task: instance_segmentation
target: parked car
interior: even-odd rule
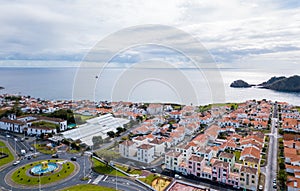
[[[262,191],[263,189],[263,185],[259,185],[259,190]]]
[[[71,157],[71,161],[76,161],[78,159],[75,157]]]
[[[153,167],[150,171],[154,173],[156,172],[156,169],[154,168]]]

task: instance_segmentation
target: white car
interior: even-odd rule
[[[19,164],[20,162],[21,161],[16,161],[12,164],[15,166]]]

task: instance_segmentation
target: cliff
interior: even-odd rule
[[[261,84],[262,89],[263,88],[270,89],[278,91],[293,92],[300,92],[300,76],[296,75],[295,76],[287,77],[289,78],[284,77],[280,77],[278,78],[274,77],[272,78],[268,81]]]

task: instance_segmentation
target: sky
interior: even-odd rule
[[[299,66],[300,54],[300,0],[294,0],[176,0],[151,0],[147,1],[133,0],[120,1],[102,0],[19,0],[0,0],[0,22],[1,26],[0,35],[0,66],[15,65],[46,65],[65,66],[71,65],[76,61],[81,61],[90,50],[99,42],[108,36],[128,27],[150,24],[157,24],[175,27],[195,37],[207,50],[220,67],[275,67],[279,68],[286,67],[292,68]],[[168,57],[168,60],[172,60],[174,55],[162,48],[141,46],[143,47],[130,48],[116,56],[113,61],[120,64],[136,62],[145,57]],[[183,63],[183,59],[174,60]]]

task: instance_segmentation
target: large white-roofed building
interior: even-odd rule
[[[116,128],[120,127],[124,127],[122,126],[130,121],[129,120],[120,118],[116,118],[111,115],[113,114],[107,114],[88,120],[87,119],[87,123],[84,124],[75,129],[67,131],[63,133],[62,133],[65,138],[69,138],[75,141],[76,140],[81,140],[81,141],[89,146],[93,146],[92,138],[95,136],[100,136],[104,139],[108,137],[107,132],[112,131],[117,132]]]

